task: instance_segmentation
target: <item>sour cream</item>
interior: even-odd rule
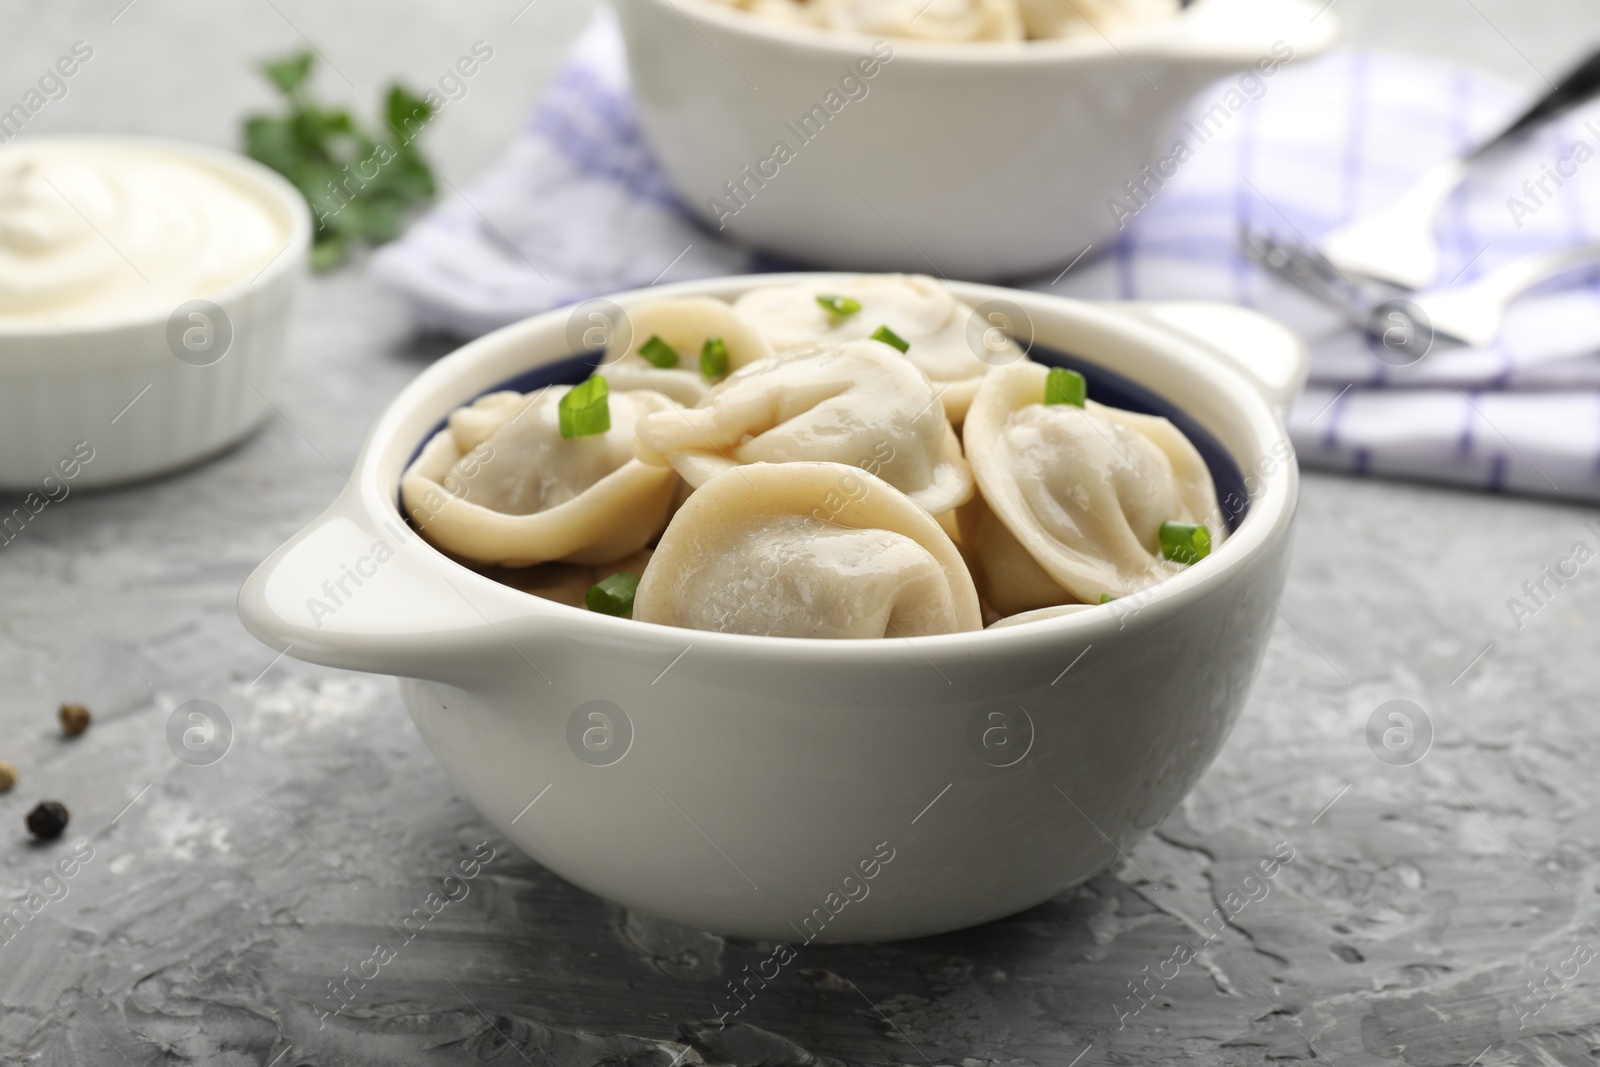
[[[211,296],[254,278],[287,246],[292,223],[271,192],[203,156],[146,144],[47,138],[13,142],[0,148],[0,326],[92,325],[169,312],[188,300]]]

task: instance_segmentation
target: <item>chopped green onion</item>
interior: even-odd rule
[[[1082,408],[1086,407],[1087,387],[1084,376],[1074,371],[1062,368],[1051,368],[1048,372],[1045,391],[1045,404],[1066,404]]]
[[[1108,594],[1102,594],[1098,604],[1104,605],[1117,599],[1119,599]]]
[[[680,357],[676,350],[669,345],[657,335],[653,335],[639,348],[639,355],[652,365],[660,369],[669,369],[678,366],[680,362]]]
[[[558,404],[560,432],[563,439],[603,434],[610,429],[611,423],[608,400],[609,388],[605,378],[596,374],[562,396]]]
[[[882,325],[871,335],[871,339],[890,345],[903,353],[908,351],[910,343],[901,338],[886,325]]]
[[[857,300],[847,297],[829,294],[821,294],[816,296],[817,302],[834,317],[841,318],[846,318],[857,313],[861,310],[861,304]]]
[[[1210,553],[1211,539],[1205,526],[1200,525],[1166,522],[1159,529],[1159,540],[1163,557],[1167,560],[1183,564],[1193,564],[1206,557]]]
[[[631,618],[637,589],[641,579],[636,575],[625,572],[617,572],[588,589],[585,600],[587,606],[591,611],[624,618]]]
[[[702,375],[709,379],[717,379],[727,375],[729,368],[729,354],[724,341],[719,337],[709,337],[703,344],[700,355],[700,370]]]

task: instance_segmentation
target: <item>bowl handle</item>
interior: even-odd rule
[[[1137,302],[1119,305],[1144,320],[1201,347],[1246,376],[1283,420],[1290,406],[1303,387],[1308,373],[1309,354],[1300,337],[1274,320],[1255,311],[1226,304],[1197,302]]]
[[[381,522],[374,517],[389,509],[366,507],[357,489],[347,489],[328,510],[272,554],[252,574],[239,592],[238,611],[247,631],[276,650],[302,660],[345,669],[454,683],[470,681],[505,652],[504,643],[527,636],[528,607],[510,612],[500,586],[465,570],[452,578],[445,570],[454,564],[423,541],[397,514]]]

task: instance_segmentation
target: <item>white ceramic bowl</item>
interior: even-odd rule
[[[1108,202],[1156,167],[1180,137],[1204,152],[1201,135],[1174,130],[1189,98],[1224,75],[1250,71],[1263,92],[1271,90],[1257,63],[1317,55],[1337,38],[1337,21],[1319,0],[1200,0],[1171,20],[1111,35],[1044,41],[947,44],[893,39],[893,58],[867,79],[853,65],[872,56],[872,38],[784,24],[702,0],[618,0],[642,128],[676,191],[690,208],[737,240],[805,262],[836,269],[901,270],[985,279],[1011,277],[1062,265],[1120,229]],[[1242,120],[1222,85],[1201,104],[1221,106],[1214,128]],[[844,105],[817,121],[797,135],[799,121],[833,89]],[[840,88],[841,78],[853,72],[867,94],[853,101]],[[795,152],[792,160],[762,167],[781,139]],[[729,181],[744,183],[744,204],[728,198]],[[738,211],[730,215],[708,203],[714,196]]]
[[[565,879],[626,906],[720,933],[798,942],[897,939],[972,925],[1035,905],[1104,868],[1156,826],[1205,770],[1239,711],[1265,650],[1284,576],[1298,477],[1279,414],[1304,377],[1304,349],[1292,335],[1254,313],[1220,305],[1101,305],[961,283],[951,288],[971,304],[1005,298],[1026,312],[1040,345],[1071,354],[1088,370],[1092,396],[1118,376],[1181,409],[1228,487],[1249,496],[1248,513],[1217,552],[1139,599],[1015,628],[907,640],[841,641],[766,638],[685,630],[618,619],[537,599],[456,564],[411,533],[396,503],[401,471],[450,410],[533,370],[571,359],[569,313],[552,311],[476,340],[428,369],[394,402],[369,435],[347,489],[329,510],[264,562],[241,590],[240,617],[261,641],[310,662],[401,676],[404,699],[425,739],[465,795],[500,832]],[[825,292],[838,276],[790,274],[684,283],[615,297],[624,308],[644,298],[704,294],[730,299],[753,287],[810,280]]]
[[[221,309],[226,320],[205,311],[211,332],[191,335],[219,345],[225,323],[232,340],[220,358],[201,349],[182,361],[168,338],[174,305],[94,324],[0,324],[0,489],[31,489],[41,498],[52,496],[64,479],[73,487],[104,486],[175,470],[218,452],[250,433],[271,409],[266,396],[282,351],[292,293],[307,267],[312,222],[303,197],[277,173],[239,154],[183,142],[107,135],[75,135],[51,140],[154,148],[193,159],[254,191],[288,234],[285,247],[255,278],[220,291],[194,294]],[[84,452],[81,441],[94,458],[69,468],[63,465]],[[182,328],[205,330],[207,325],[183,315]]]

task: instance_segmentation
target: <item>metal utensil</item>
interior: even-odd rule
[[[1403,317],[1416,334],[1483,348],[1499,337],[1507,308],[1518,297],[1537,284],[1579,268],[1600,262],[1600,241],[1518,257],[1466,286],[1409,296],[1387,284],[1352,280],[1314,248],[1279,240],[1270,234],[1246,229],[1241,236],[1241,245],[1250,259],[1336,311],[1349,322],[1375,338],[1387,341],[1396,325],[1395,314]]]
[[[1410,301],[1413,307],[1420,310],[1434,333],[1454,337],[1470,345],[1481,347],[1491,344],[1500,334],[1506,309],[1512,301],[1534,285],[1572,270],[1600,262],[1600,241],[1519,257],[1468,285],[1417,296]]]
[[[1468,172],[1471,164],[1521,135],[1574,108],[1600,92],[1600,52],[1595,52],[1574,68],[1518,118],[1464,157],[1447,160],[1431,168],[1394,202],[1372,214],[1356,220],[1326,235],[1319,244],[1324,255],[1341,270],[1380,279],[1408,289],[1421,289],[1432,283],[1439,273],[1439,254],[1434,232],[1436,216]]]
[[[1318,250],[1310,246],[1281,240],[1271,233],[1246,226],[1241,229],[1240,244],[1247,257],[1303,292],[1336,311],[1353,325],[1368,331],[1370,317],[1376,308],[1398,293],[1393,287],[1354,280],[1343,273]]]

